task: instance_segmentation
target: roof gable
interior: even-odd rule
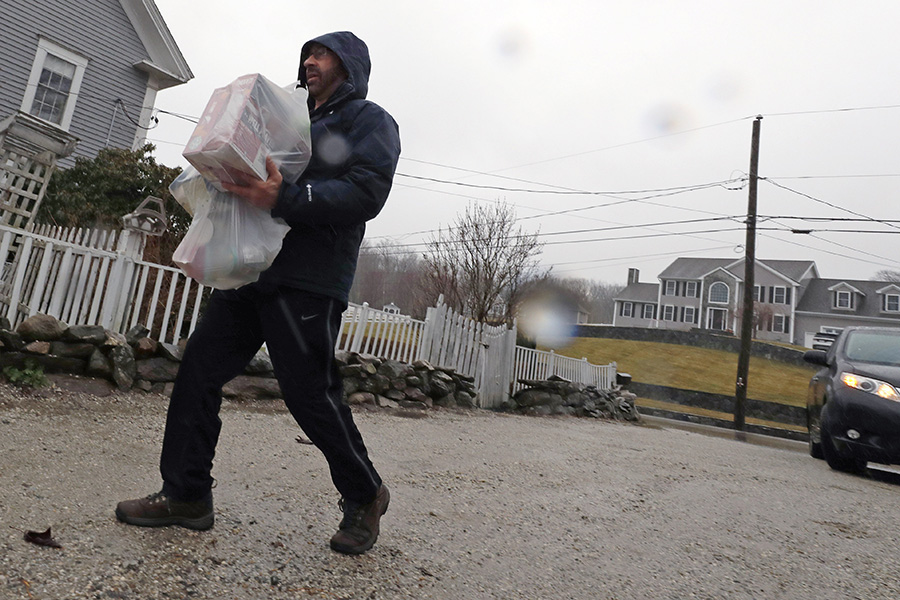
[[[656,303],[658,299],[659,289],[659,284],[645,283],[630,283],[613,299],[617,301],[634,302],[647,302]]]
[[[827,288],[827,290],[831,292],[834,291],[848,290],[861,295],[865,296],[866,294],[858,288],[845,281],[839,281],[839,282]]]
[[[119,0],[148,54],[149,58],[135,63],[135,67],[148,73],[156,85],[156,89],[159,90],[185,83],[194,77],[188,65],[153,0]]]
[[[673,279],[690,280],[700,280],[712,271],[718,268],[727,266],[733,262],[733,259],[711,258],[679,257],[674,261],[657,277],[661,280]]]

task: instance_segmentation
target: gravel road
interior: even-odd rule
[[[377,547],[359,558],[332,553],[327,545],[340,517],[324,460],[314,447],[297,442],[297,428],[278,403],[224,404],[223,430],[215,466],[217,523],[209,532],[194,532],[179,528],[143,529],[119,524],[112,515],[116,501],[158,490],[157,461],[167,400],[158,395],[135,393],[102,396],[59,389],[30,393],[0,386],[0,599],[150,598],[259,599],[314,598],[565,599],[891,599],[900,597],[898,484],[889,478],[863,478],[837,473],[800,451],[761,446],[667,427],[571,418],[537,418],[480,412],[434,411],[416,418],[404,413],[356,412],[374,461],[393,490]],[[62,550],[25,543],[23,532],[50,527]]]

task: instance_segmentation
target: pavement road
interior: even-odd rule
[[[589,419],[524,417],[484,412],[357,412],[355,417],[393,497],[377,546],[362,557],[347,557],[329,551],[328,540],[340,519],[326,465],[315,447],[297,441],[298,429],[278,403],[224,404],[222,434],[215,466],[217,523],[208,533],[175,528],[141,529],[115,522],[114,502],[158,490],[157,462],[166,401],[158,395],[114,394],[103,397],[57,390],[31,394],[0,387],[0,599],[284,598],[595,599],[900,599],[898,482],[890,477],[858,477],[836,472],[806,454],[803,444],[774,442],[646,418],[640,425]],[[50,527],[62,550],[25,543],[23,532]]]

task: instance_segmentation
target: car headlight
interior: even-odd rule
[[[849,387],[887,399],[900,402],[900,394],[894,386],[885,382],[875,379],[847,372],[843,372],[840,378],[843,383]]]

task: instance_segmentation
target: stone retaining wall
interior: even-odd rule
[[[643,398],[726,413],[733,414],[735,397],[636,382],[629,383],[629,390]],[[751,399],[747,399],[745,403],[745,415],[753,418],[798,426],[806,426],[806,408]]]
[[[618,386],[612,390],[598,390],[595,386],[573,383],[555,375],[546,380],[520,380],[519,382],[529,387],[514,393],[512,400],[503,405],[505,410],[522,414],[541,416],[556,415],[569,415],[583,417],[606,418],[619,420],[638,421],[640,416],[635,406],[636,395]]]
[[[686,331],[633,327],[618,327],[594,325],[576,325],[573,335],[577,337],[617,339],[686,345],[718,350],[723,350],[736,353],[740,352],[741,340],[735,336],[712,333],[708,331]],[[754,340],[751,345],[751,355],[796,365],[809,366],[803,360],[804,350],[795,349]]]
[[[45,372],[84,375],[110,380],[121,390],[136,388],[168,395],[177,374],[184,346],[157,342],[149,337],[146,327],[136,326],[124,335],[106,330],[99,326],[68,326],[51,316],[36,315],[27,319],[13,332],[7,319],[0,319],[0,368],[11,367],[21,370],[37,365]],[[343,380],[344,398],[347,403],[406,409],[426,409],[434,406],[472,408],[476,407],[476,391],[473,378],[457,373],[452,369],[432,366],[424,360],[410,364],[347,352],[337,352],[336,359]],[[250,362],[244,372],[223,387],[223,396],[230,399],[281,398],[281,393],[268,355],[261,350]]]

